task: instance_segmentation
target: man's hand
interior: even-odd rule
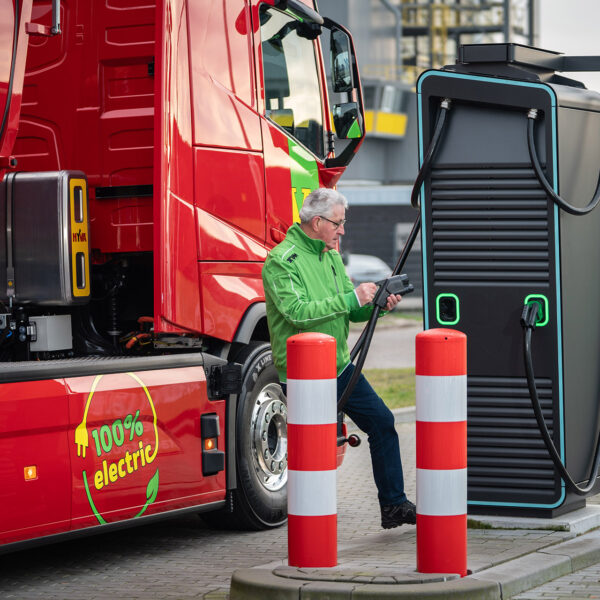
[[[402,300],[402,296],[400,294],[394,295],[393,294],[388,296],[387,300],[386,311],[390,311]]]
[[[360,284],[355,290],[361,305],[362,306],[372,302],[378,287],[375,283],[369,283]],[[385,310],[390,311],[401,301],[402,297],[399,293],[396,295],[392,294],[388,296]]]
[[[354,289],[356,293],[361,306],[364,306],[372,301],[378,288],[376,284],[371,282],[367,282],[361,284]]]

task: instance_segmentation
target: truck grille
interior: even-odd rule
[[[434,284],[473,286],[525,286],[548,287],[550,279],[549,234],[549,218],[547,197],[537,180],[532,169],[524,167],[494,168],[442,168],[432,169],[431,186],[433,272]]]
[[[533,501],[550,504],[555,498],[556,488],[554,468],[538,429],[533,411],[525,378],[497,377],[468,377],[468,426],[468,490],[469,500],[485,500],[489,498],[506,502]],[[540,402],[547,426],[552,436],[554,427],[552,393],[552,380],[540,377],[536,382]],[[558,448],[558,441],[553,437]]]

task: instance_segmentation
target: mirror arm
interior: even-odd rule
[[[288,9],[301,16],[309,21],[318,25],[324,25],[324,18],[306,5],[298,0],[275,0],[273,4],[276,8],[283,10]]]
[[[332,158],[326,158],[324,162],[325,168],[334,168],[347,166],[352,160],[364,138],[365,137],[352,139],[344,149],[341,154]]]

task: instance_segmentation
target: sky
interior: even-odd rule
[[[539,0],[537,4],[539,8],[539,40],[537,44],[540,48],[561,52],[567,55],[600,55],[600,36],[598,32],[598,25],[600,21],[600,0]],[[596,73],[564,73],[565,76],[582,81],[590,89],[600,92],[600,72]]]

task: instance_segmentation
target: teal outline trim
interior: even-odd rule
[[[547,325],[549,321],[549,305],[547,297],[542,294],[530,294],[524,299],[524,304],[528,304],[530,302],[538,302],[539,305],[539,300],[542,300],[543,307],[542,305],[543,314],[545,317],[543,321],[537,321],[536,324],[537,327],[542,327]]]
[[[423,200],[424,196],[425,183],[423,182],[419,193],[421,217],[421,241],[422,263],[423,285],[424,290],[423,297],[423,314],[424,330],[429,329],[429,308],[427,282],[428,281],[427,262],[427,246],[426,239],[425,216],[424,204]],[[417,122],[418,126],[419,170],[423,163],[423,140],[422,111],[420,98],[421,92],[421,79],[419,79],[417,86]]]
[[[441,325],[446,325],[450,326],[455,325],[460,321],[460,301],[457,295],[452,293],[440,293],[436,298],[436,316],[437,322]],[[456,319],[453,321],[442,321],[440,317],[440,311],[439,307],[440,299],[445,297],[450,297],[456,299]]]
[[[553,175],[553,189],[558,194],[557,157],[557,132],[556,115],[557,99],[554,90],[545,84],[516,81],[504,79],[432,70],[422,74],[417,83],[417,112],[419,155],[419,169],[423,162],[423,136],[421,98],[421,89],[423,81],[429,76],[434,75],[446,77],[479,81],[504,85],[511,85],[536,88],[546,91],[551,99],[551,116]],[[563,365],[562,336],[562,316],[560,258],[560,247],[558,226],[559,222],[558,206],[554,205],[555,263],[556,293],[556,308],[558,359],[558,379],[559,423],[561,435],[560,453],[563,463],[565,455],[564,438],[564,416]],[[427,252],[424,203],[421,198],[421,218],[423,289],[424,328],[429,330],[429,320]],[[561,480],[561,495],[558,501],[551,505],[519,503],[485,502],[474,502],[468,501],[467,504],[474,504],[504,506],[518,506],[538,508],[555,508],[561,505],[566,497],[565,482]],[[420,192],[420,197],[424,196],[424,182]]]
[[[519,503],[497,502],[471,501],[467,501],[467,505],[490,506],[498,506],[519,507],[536,508],[549,509],[556,508],[562,505],[565,497],[564,484],[562,486],[563,490],[559,500],[552,504]]]

